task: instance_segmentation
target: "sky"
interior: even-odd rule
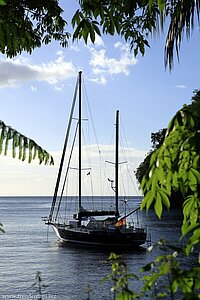
[[[125,130],[132,161],[133,172],[151,148],[151,133],[166,127],[173,116],[184,104],[189,104],[194,90],[199,88],[199,73],[200,63],[199,56],[200,50],[199,29],[195,28],[192,37],[188,42],[185,38],[182,44],[180,54],[180,63],[175,59],[174,69],[170,72],[164,68],[164,35],[150,40],[151,48],[146,49],[144,57],[139,55],[135,58],[133,53],[129,52],[129,47],[124,40],[116,36],[107,36],[97,37],[95,44],[90,43],[86,44],[82,41],[70,43],[67,48],[63,48],[56,42],[35,49],[31,55],[24,53],[12,59],[8,59],[5,55],[0,55],[0,119],[23,134],[33,139],[54,157],[55,166],[38,165],[38,160],[30,164],[7,156],[0,155],[1,170],[0,175],[0,196],[29,195],[43,196],[53,195],[60,157],[64,139],[69,111],[77,74],[79,70],[83,71],[84,81],[89,99],[92,99],[92,105],[100,144],[106,148],[109,143],[115,116],[115,111],[119,109]],[[60,2],[64,11],[63,15],[68,21],[70,31],[70,20],[77,8],[77,1],[73,0],[67,1]],[[104,109],[100,113],[100,107]]]

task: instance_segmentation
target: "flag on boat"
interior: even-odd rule
[[[126,225],[126,217],[124,217],[122,218],[115,223],[115,227],[120,227],[124,225]]]

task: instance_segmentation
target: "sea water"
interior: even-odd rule
[[[71,300],[82,300],[86,299],[105,300],[113,299],[113,293],[111,292],[112,282],[108,281],[101,283],[101,280],[111,272],[110,264],[107,261],[110,251],[91,247],[82,248],[73,246],[66,246],[59,242],[53,230],[42,222],[42,217],[48,216],[52,198],[50,197],[0,197],[0,220],[6,233],[0,235],[0,253],[1,257],[0,264],[0,299],[38,299],[39,291],[38,281],[36,279],[37,272],[40,271],[42,299]],[[173,210],[169,213],[165,212],[162,220],[158,220],[153,211],[150,211],[147,218],[144,212],[139,216],[143,225],[147,225],[149,234],[153,243],[162,238],[173,242],[177,241],[180,235],[181,215],[181,210]],[[157,248],[152,252],[147,252],[145,246],[138,250],[117,251],[128,266],[128,272],[138,274],[141,267],[154,259],[158,255],[160,250]],[[138,206],[141,202],[141,198],[134,197],[127,200],[132,209]],[[138,291],[140,287],[138,283],[133,287]],[[108,205],[114,199],[107,199]],[[95,201],[101,200],[96,197]],[[134,222],[139,222],[136,218]]]

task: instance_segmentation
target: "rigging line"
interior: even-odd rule
[[[76,86],[75,89],[74,96],[72,104],[71,111],[69,119],[69,123],[68,124],[66,136],[64,144],[63,149],[61,160],[57,178],[56,185],[53,198],[52,205],[50,211],[49,218],[49,222],[53,221],[52,220],[53,215],[56,202],[57,198],[57,194],[58,192],[61,175],[64,161],[66,149],[67,147],[71,125],[73,117],[74,110],[75,106],[77,93],[78,89],[79,78],[77,78]]]
[[[126,215],[126,212],[131,211],[129,204],[128,206],[129,197],[125,196],[124,195],[124,200],[120,200],[121,202],[121,207],[123,208],[123,212],[122,210],[121,214],[124,213],[122,214]]]
[[[91,155],[92,157],[91,152],[91,148],[87,146],[86,139],[84,132],[83,130],[82,134],[84,143],[85,143],[85,147],[84,148],[86,153],[89,166],[90,167],[85,169],[87,170],[88,168],[88,170],[92,169],[92,164]],[[93,189],[93,185],[92,176],[90,176],[90,181],[91,191],[92,201],[93,199],[94,194]],[[86,185],[85,185],[84,185],[85,190],[85,194],[88,194],[89,191],[87,191],[88,189],[87,190]],[[84,183],[85,184],[85,181]]]
[[[92,128],[94,133],[94,137],[96,142],[98,154],[100,165],[100,178],[103,178],[102,173],[102,163],[103,161],[101,153],[102,153],[101,148],[100,150],[99,142],[97,136],[96,129],[94,121],[92,111],[91,113],[91,108],[89,103],[88,96],[84,80],[83,83],[83,88],[87,105],[89,118],[91,120]],[[103,184],[101,179],[100,181],[100,188],[102,196],[103,194]],[[91,181],[91,185],[92,191],[93,193],[93,184]],[[104,171],[104,178],[106,178],[105,168]],[[103,202],[103,198],[101,198],[102,200]]]
[[[90,107],[87,93],[84,81],[83,80],[83,85],[85,96],[87,102],[88,112],[89,112],[88,114],[90,117],[93,129],[96,142],[98,149],[99,152],[100,150],[99,144],[98,140],[96,130],[94,123],[94,121],[92,115],[91,109]]]
[[[68,200],[64,202],[64,215],[63,213],[64,217],[64,220],[68,220],[67,213],[67,208],[72,206],[69,205],[69,201],[71,204],[71,197],[68,196],[67,199]],[[68,188],[69,182],[69,178],[67,178],[67,181],[65,186],[65,190],[66,194],[64,195],[68,195]]]
[[[71,149],[69,158],[66,172],[64,179],[63,185],[60,198],[59,201],[57,209],[56,217],[55,218],[55,222],[57,219],[58,213],[60,208],[61,202],[63,195],[66,182],[66,180],[67,178],[70,165],[73,152],[76,139],[78,130],[78,123],[77,121],[76,130],[75,128],[75,133]]]
[[[85,84],[84,77],[82,81],[83,91],[83,100],[85,100],[85,106],[84,106],[87,117],[87,120],[91,120],[93,121],[91,112],[89,103],[86,89]],[[87,152],[88,163],[89,163],[91,170],[92,168],[92,164],[91,155],[88,154],[91,153],[91,149],[89,147],[85,147],[85,151]],[[93,203],[94,190],[92,178],[90,175],[90,185],[91,191],[92,201]],[[91,145],[90,138],[90,130],[89,123],[88,121],[87,132],[88,144]],[[85,143],[87,146],[86,139],[84,132],[85,134],[84,130],[82,134],[83,135],[83,139]],[[92,122],[94,134],[96,138],[96,134],[94,125],[93,124],[95,123]],[[87,194],[86,184],[85,187],[85,193]],[[84,183],[85,185],[85,182]]]
[[[111,153],[114,157],[114,137],[115,131],[113,128],[112,137],[111,135],[110,141],[108,145],[107,152],[105,156],[109,158],[109,161],[113,160],[113,157],[111,159]],[[113,170],[112,168],[112,172],[109,166],[108,168],[109,164],[105,164],[105,170],[106,170],[105,172],[107,176],[106,177],[110,179],[113,179]],[[109,194],[111,193],[109,192],[108,192]],[[110,187],[109,190],[110,192]]]
[[[119,221],[124,218],[126,218],[131,215],[135,212],[137,212],[140,208],[140,206],[138,207],[137,208],[133,210],[129,213],[119,219]]]
[[[126,193],[125,184],[123,178],[125,177],[120,174],[124,174],[123,173],[121,169],[121,168],[120,166],[119,172],[121,180],[120,181],[121,195],[123,191],[123,195],[126,196],[127,196]]]
[[[94,90],[93,86],[90,86],[90,90],[92,95],[95,100],[95,107],[99,107],[100,106],[102,110],[102,113],[104,117],[104,119],[111,120],[113,119],[112,113],[110,113],[111,106],[109,106],[109,104],[109,102],[106,102],[106,106],[104,101],[102,101],[102,97],[99,97],[99,93],[97,93],[95,89]],[[90,79],[87,75],[86,77],[86,73],[84,73],[84,77],[88,80],[90,80]],[[109,109],[107,108],[109,107]],[[85,89],[86,91],[86,88]]]

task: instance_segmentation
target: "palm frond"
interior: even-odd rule
[[[7,155],[10,143],[12,143],[12,157],[15,158],[16,156],[16,152],[18,149],[18,159],[25,161],[27,157],[27,151],[28,153],[28,161],[29,163],[37,157],[38,157],[39,161],[40,164],[44,162],[45,166],[47,164],[53,165],[54,164],[53,157],[33,140],[25,136],[9,126],[7,126],[4,122],[0,120],[0,131],[1,129],[0,138],[0,153],[1,155],[4,151],[4,155]]]
[[[184,34],[186,34],[186,37],[189,39],[194,28],[195,20],[195,16],[199,24],[200,9],[199,11],[200,5],[200,0],[180,0],[178,1],[169,1],[168,12],[170,16],[170,23],[166,40],[165,47],[165,52],[164,59],[165,67],[169,66],[169,70],[173,68],[174,54],[174,49],[176,49],[177,57],[179,61],[179,52],[181,43],[183,39]]]

